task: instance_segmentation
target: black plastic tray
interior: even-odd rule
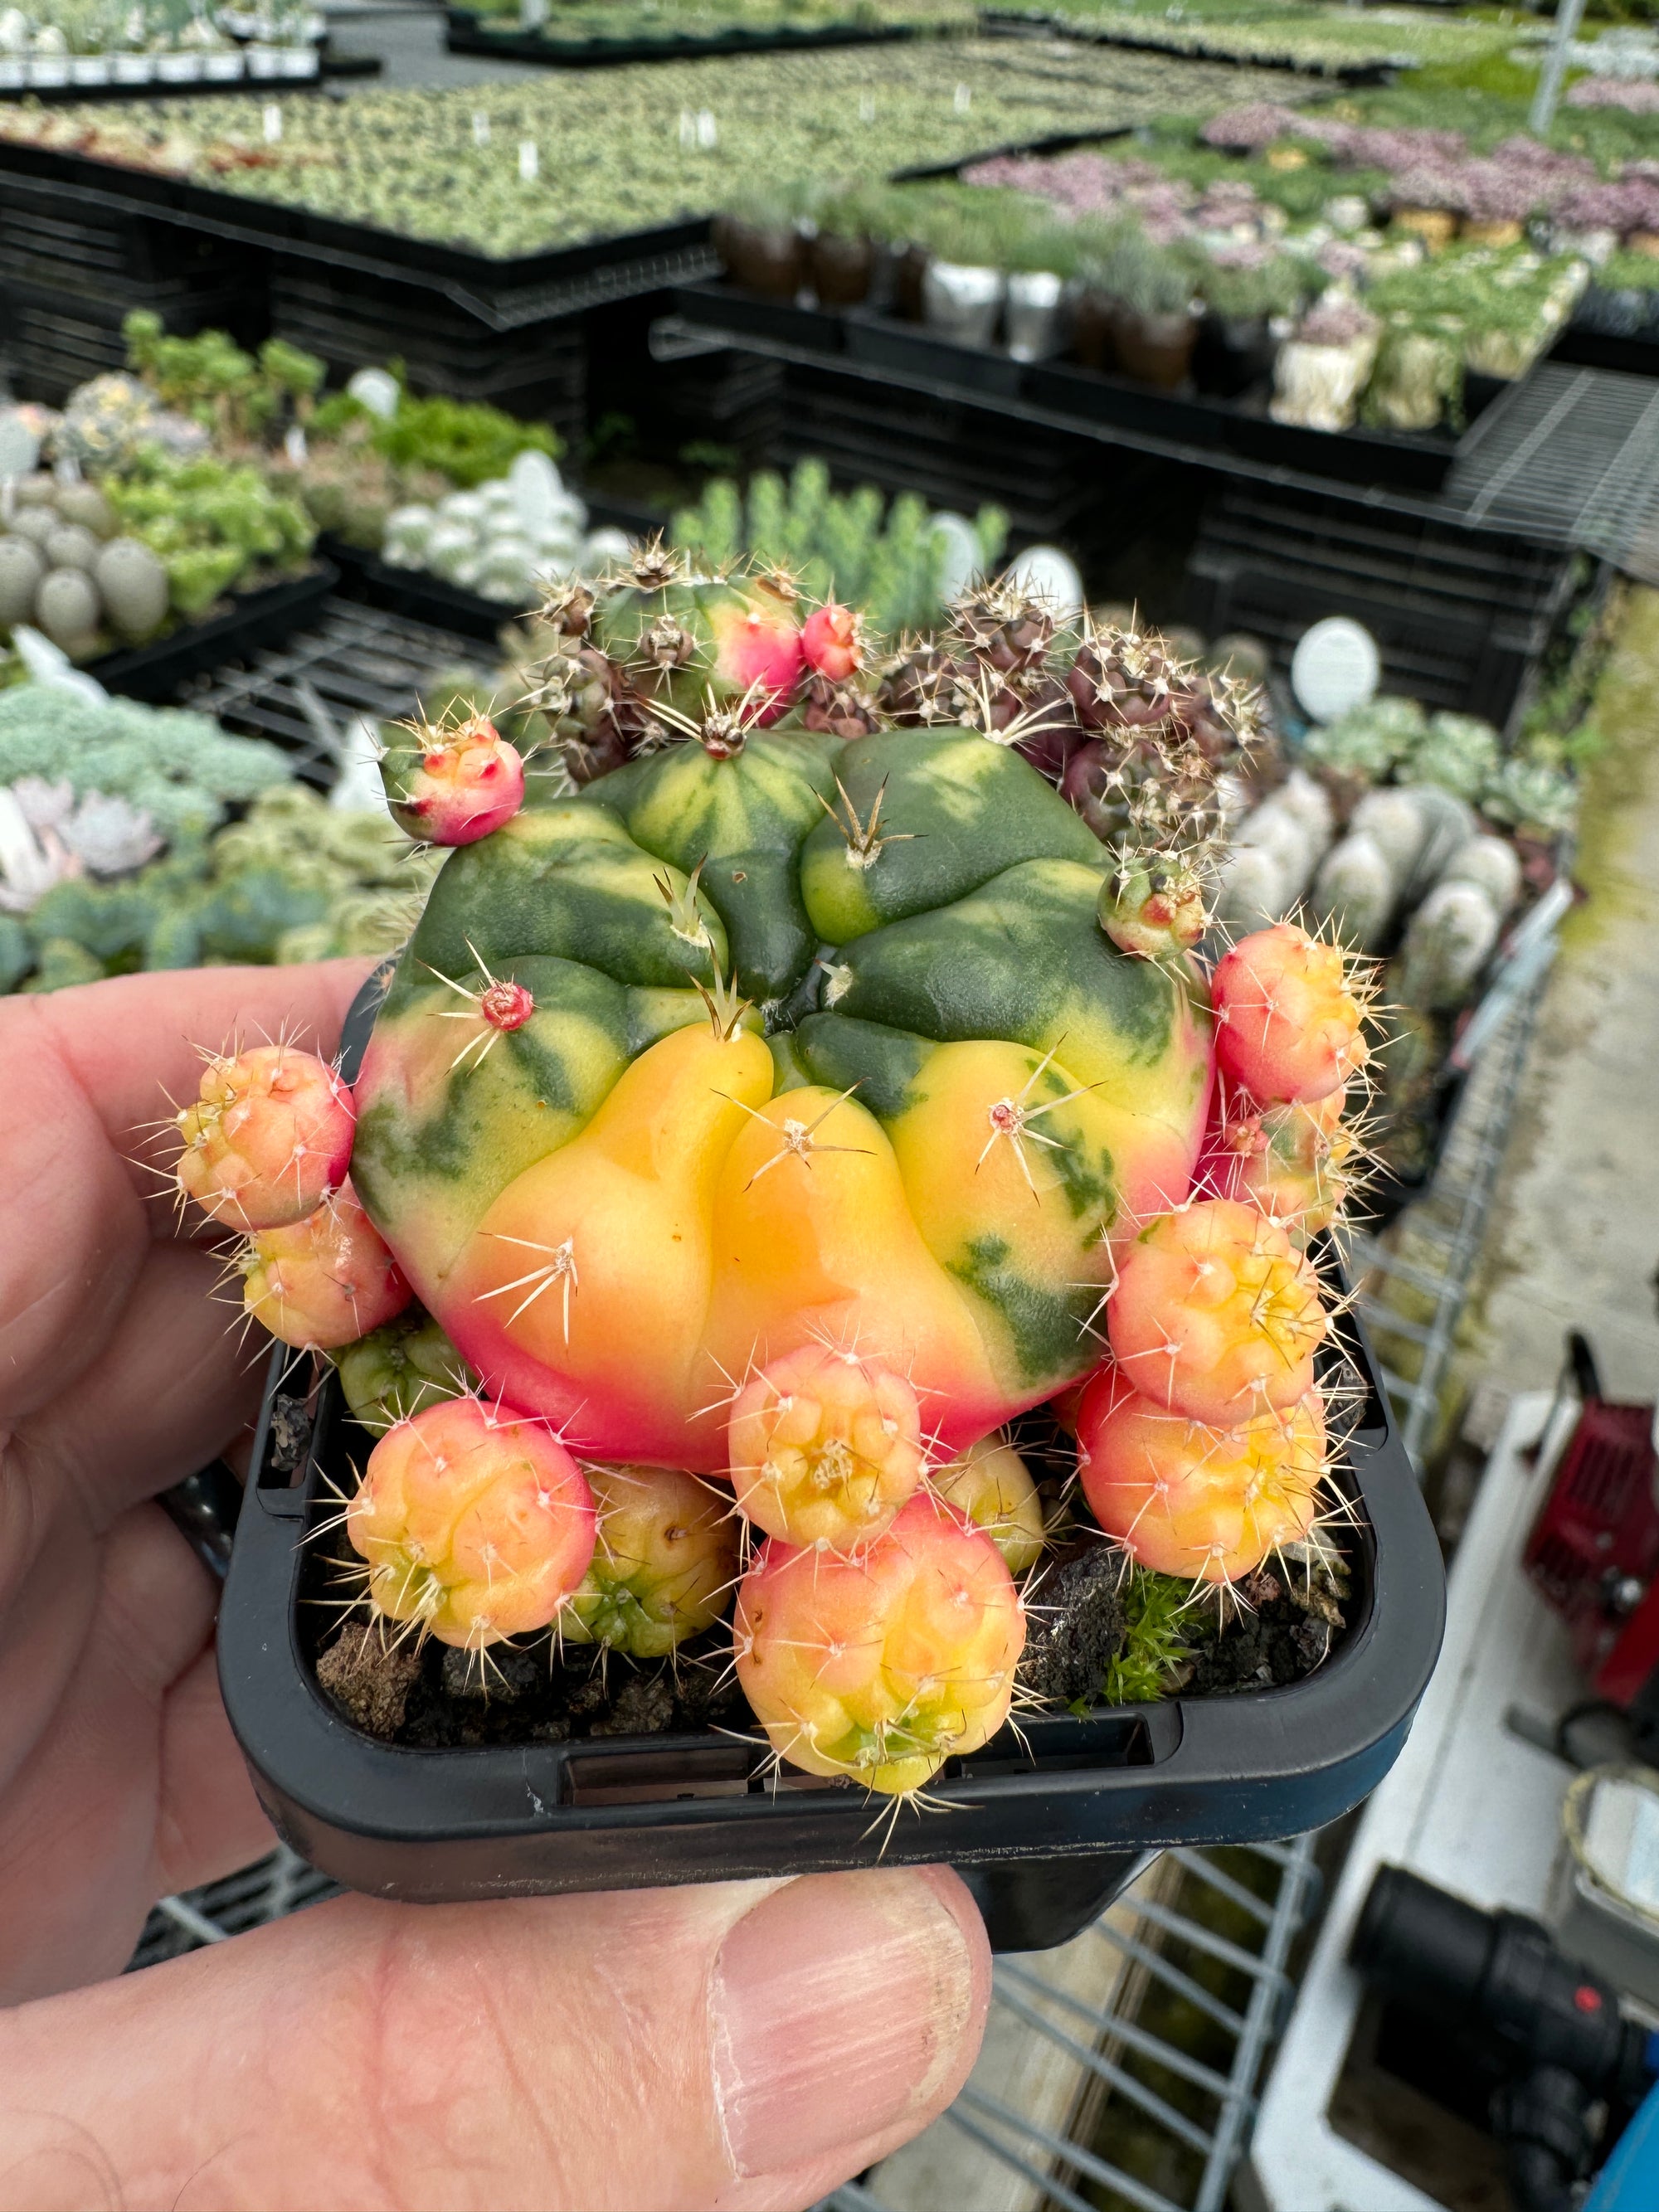
[[[347,596],[411,619],[480,641],[493,641],[502,627],[525,611],[489,599],[453,584],[430,572],[393,566],[368,551],[330,537],[322,541],[325,555],[340,570],[341,588]]]
[[[0,173],[36,177],[87,195],[88,210],[132,209],[171,220],[180,232],[181,246],[195,234],[283,250],[445,293],[499,328],[539,318],[544,311],[541,295],[570,289],[609,272],[613,295],[619,271],[637,269],[640,289],[664,283],[665,258],[707,244],[710,220],[700,216],[633,233],[599,236],[522,256],[495,258],[476,250],[232,193],[178,178],[94,160],[81,154],[0,140]]]
[[[263,1803],[282,1837],[313,1865],[356,1889],[419,1903],[798,1874],[948,1860],[974,1889],[998,1948],[1042,1948],[1072,1936],[1118,1893],[1151,1851],[1174,1845],[1279,1839],[1334,1820],[1373,1789],[1398,1754],[1439,1650],[1445,1594],[1439,1549],[1366,1346],[1348,1321],[1349,1346],[1370,1386],[1343,1476],[1354,1509],[1352,1620],[1339,1648],[1314,1675],[1289,1687],[1073,1716],[1028,1717],[968,1759],[951,1761],[929,1793],[947,1808],[888,1829],[860,1790],[802,1775],[768,1786],[759,1749],[721,1733],[447,1750],[407,1750],[369,1737],[346,1722],[315,1685],[312,1659],[325,1613],[305,1601],[323,1566],[306,1540],[334,1508],[329,1485],[349,1478],[353,1442],[333,1375],[320,1392],[307,1455],[296,1476],[277,1470],[271,1453],[270,1411],[294,1356],[276,1346],[220,1620],[217,1651],[225,1704]],[[345,1027],[344,1070],[354,1076],[372,1022],[377,978],[360,995]]]
[[[86,665],[86,672],[108,690],[130,697],[152,702],[168,699],[188,680],[257,649],[276,645],[311,619],[338,581],[338,571],[327,561],[318,561],[301,574],[232,596],[226,611],[181,625],[168,635],[144,645],[112,652]]]
[[[1000,348],[963,345],[920,325],[859,307],[837,313],[760,297],[728,283],[711,282],[677,288],[675,310],[691,324],[787,349],[797,356],[843,362],[866,374],[888,374],[935,391],[1029,406],[1080,428],[1116,427],[1129,434],[1254,466],[1413,492],[1439,489],[1455,459],[1458,439],[1453,432],[1395,433],[1364,428],[1328,433],[1278,422],[1246,403],[1187,392],[1168,392],[1059,360],[1021,363]],[[1487,380],[1476,380],[1469,397],[1475,413],[1504,388]]]
[[[884,44],[912,40],[926,27],[848,23],[760,31],[736,26],[722,32],[700,35],[666,32],[659,36],[628,39],[562,37],[552,32],[493,31],[471,10],[452,7],[447,10],[448,51],[570,69]]]

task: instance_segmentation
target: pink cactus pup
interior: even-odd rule
[[[1327,1465],[1323,1410],[1318,1391],[1311,1391],[1287,1412],[1261,1413],[1232,1429],[1216,1428],[1174,1412],[1139,1393],[1109,1364],[1090,1381],[1079,1413],[1079,1474],[1085,1494],[1099,1525],[1145,1568],[1187,1579],[1223,1583],[1255,1571],[1278,1546],[1304,1538],[1316,1520]]]
[[[198,1100],[176,1116],[185,1146],[175,1169],[179,1188],[216,1223],[246,1232],[277,1228],[311,1215],[342,1182],[349,1167],[355,1131],[355,1109],[350,1091],[334,1068],[311,1054],[289,1045],[276,1043],[209,1060],[201,1077]]]
[[[410,1303],[413,1293],[389,1249],[367,1216],[348,1180],[321,1206],[301,1221],[252,1234],[239,1258],[245,1310],[276,1338],[299,1349],[330,1351],[351,1344],[395,1318]]]
[[[399,733],[382,755],[381,773],[390,811],[410,837],[441,847],[469,845],[493,833],[520,811],[525,797],[525,772],[521,755],[484,714],[475,714],[448,726],[417,721],[399,726]]]
[[[762,579],[750,591],[722,599],[713,606],[708,616],[715,651],[714,674],[717,694],[749,698],[755,702],[751,719],[757,727],[779,720],[792,704],[803,670],[802,636],[789,600]]]
[[[926,1489],[913,1497],[884,1534],[852,1558],[770,1540],[758,1553],[739,1590],[734,1629],[738,1680],[777,1755],[811,1774],[849,1777],[877,1792],[898,1796],[922,1788],[951,1755],[969,1753],[989,1740],[1007,1718],[1025,1633],[1024,1614],[1009,1570],[988,1536]]]
[[[1366,1063],[1369,1053],[1363,1032],[1364,1005],[1354,988],[1353,963],[1340,946],[1315,940],[1294,923],[1283,922],[1241,939],[1218,962],[1212,981],[1218,1061],[1221,1070],[1262,1104],[1316,1100],[1340,1088]]]
[[[1165,1408],[1220,1428],[1231,1428],[1262,1412],[1291,1407],[1313,1386],[1315,1354],[1327,1331],[1327,1319],[1314,1269],[1282,1227],[1267,1219],[1256,1207],[1231,1200],[1196,1200],[1147,1224],[1125,1254],[1106,1317],[1111,1351],[1133,1387]]]
[[[412,1623],[442,1643],[473,1650],[548,1626],[582,1581],[595,1548],[595,1511],[588,1485],[575,1462],[545,1425],[465,1396],[435,1405],[395,1425],[376,1443],[345,1518],[349,1541],[368,1565],[368,1595],[375,1611],[390,1620]]]
[[[808,667],[833,684],[844,683],[863,668],[866,659],[861,618],[854,611],[831,601],[817,608],[807,619],[801,631],[802,654]]]
[[[813,1341],[768,1364],[749,1381],[733,1402],[728,1426],[729,1466],[738,1509],[757,1528],[792,1545],[851,1552],[882,1534],[917,1488],[927,1468],[918,1401],[909,1382],[878,1362]]]

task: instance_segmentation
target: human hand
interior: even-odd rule
[[[179,1960],[116,1980],[155,1896],[214,1879],[270,1844],[217,1695],[210,1581],[152,1499],[228,1446],[252,1418],[259,1380],[210,1296],[220,1268],[209,1224],[185,1222],[138,1165],[143,1127],[195,1089],[198,1044],[279,1030],[327,1054],[366,966],[340,961],[315,968],[147,975],[0,1004],[5,1232],[0,1236],[0,1993],[17,2008],[0,2019],[0,2212],[121,2206],[544,2208],[545,2212],[804,2206],[906,2138],[953,2096],[975,2053],[988,1994],[988,1951],[976,1911],[957,1877],[939,1869],[423,1909],[348,1898]]]

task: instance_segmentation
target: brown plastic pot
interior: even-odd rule
[[[1173,390],[1188,376],[1199,321],[1189,310],[1145,314],[1121,306],[1115,321],[1115,335],[1119,367],[1130,377],[1163,390]]]
[[[1114,297],[1097,289],[1085,289],[1075,301],[1073,321],[1073,352],[1079,362],[1097,371],[1109,371],[1117,366],[1115,329],[1121,305]]]
[[[732,279],[744,289],[768,297],[793,300],[805,279],[805,256],[803,240],[792,228],[762,228],[722,215],[713,224],[713,240]]]
[[[861,304],[869,296],[875,262],[875,250],[868,240],[821,232],[808,242],[807,257],[811,282],[822,307],[841,307]]]

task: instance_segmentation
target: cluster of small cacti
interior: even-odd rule
[[[410,836],[448,854],[380,1006],[353,1088],[287,1044],[214,1058],[179,1119],[181,1188],[243,1241],[233,1262],[246,1312],[295,1348],[330,1357],[374,1446],[342,1516],[358,1603],[483,1661],[501,1639],[532,1633],[654,1659],[731,1616],[737,1682],[781,1761],[902,1796],[989,1740],[1012,1710],[1050,1514],[1006,1425],[1057,1399],[1073,1406],[1083,1493],[1125,1560],[1224,1590],[1315,1527],[1330,1449],[1316,1364],[1330,1358],[1328,1308],[1308,1248],[1339,1210],[1352,1165],[1341,1104],[1367,1059],[1361,1001],[1342,952],[1281,927],[1203,961],[1204,891],[1185,842],[1206,834],[1218,769],[1249,735],[1249,704],[1140,631],[1088,621],[1063,642],[1042,605],[1004,583],[968,592],[937,647],[866,675],[858,617],[772,571],[708,580],[658,544],[598,591],[568,586],[548,605],[533,694],[549,757],[529,759],[478,713],[392,732],[381,768],[390,805]],[[1095,795],[1115,854],[1054,787],[1085,748],[1120,764]]]
[[[137,644],[153,635],[167,618],[170,601],[168,570],[160,556],[138,538],[119,534],[117,516],[101,490],[88,482],[59,483],[49,474],[24,477],[9,486],[10,508],[0,530],[0,631],[27,623],[38,629],[72,658],[88,659],[104,640]]]

